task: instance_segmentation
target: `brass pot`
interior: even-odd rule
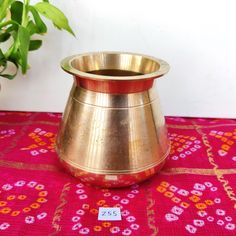
[[[61,123],[57,137],[56,146],[57,152],[63,164],[74,176],[78,177],[85,182],[104,187],[118,187],[127,186],[142,181],[155,174],[163,165],[170,150],[170,144],[167,135],[164,118],[160,110],[159,100],[157,92],[153,87],[154,79],[162,76],[169,71],[169,65],[162,60],[147,56],[138,54],[118,52],[100,52],[77,55],[65,58],[61,64],[63,69],[74,76],[74,82]]]

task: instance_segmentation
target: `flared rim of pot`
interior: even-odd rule
[[[113,51],[105,51],[101,52],[96,52],[86,53],[69,56],[62,60],[61,65],[62,69],[71,74],[77,77],[93,79],[94,80],[137,80],[152,79],[157,78],[162,76],[168,72],[170,68],[168,63],[163,60],[154,57],[136,53]]]

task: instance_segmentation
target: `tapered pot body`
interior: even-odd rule
[[[169,153],[170,145],[167,134],[164,117],[161,112],[159,98],[157,92],[153,87],[154,79],[163,75],[168,70],[168,66],[165,62],[142,55],[112,52],[104,52],[73,56],[64,60],[61,65],[65,70],[74,75],[75,81],[70,93],[66,108],[64,112],[59,131],[57,136],[56,147],[57,152],[64,166],[75,176],[88,183],[105,187],[121,187],[133,184],[144,180],[153,175],[161,169]],[[131,63],[137,63],[135,66]]]

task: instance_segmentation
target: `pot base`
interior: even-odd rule
[[[126,187],[137,183],[142,182],[151,177],[161,170],[161,169],[164,165],[169,152],[168,152],[164,159],[158,164],[152,167],[139,172],[125,173],[111,173],[96,173],[87,171],[80,168],[76,167],[70,163],[66,162],[65,160],[61,159],[60,160],[65,169],[71,173],[75,177],[80,179],[80,180],[88,185],[92,185],[101,187],[110,188],[115,188]]]

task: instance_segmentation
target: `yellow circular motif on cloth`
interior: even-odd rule
[[[198,196],[194,195],[190,196],[189,198],[192,202],[196,202],[200,201],[200,198]]]
[[[102,227],[100,226],[95,226],[93,227],[94,231],[98,231],[97,232],[102,230]]]
[[[159,186],[155,189],[159,192],[161,192],[161,193],[166,191],[166,188],[162,187],[163,186]]]
[[[202,203],[199,203],[195,204],[196,208],[200,209],[201,210],[207,208],[206,204]]]
[[[98,210],[94,208],[93,207],[90,211],[90,213],[94,214],[98,214]]]
[[[178,203],[182,200],[181,199],[177,197],[175,197],[171,198],[172,201],[176,203]]]
[[[82,207],[84,209],[89,209],[90,208],[89,204],[83,204]]]
[[[15,195],[10,195],[7,197],[7,201],[8,199],[10,201],[15,199]]]
[[[47,196],[47,191],[43,191],[39,192],[38,196],[43,197]]]
[[[160,185],[164,187],[168,187],[170,184],[168,182],[162,181]]]
[[[0,213],[5,214],[7,214],[11,212],[11,208],[7,207],[3,208],[0,210]]]
[[[165,196],[169,198],[173,197],[174,193],[169,191],[167,191],[164,193],[164,197]]]
[[[111,223],[109,222],[104,222],[102,223],[103,227],[110,227],[111,225]]]
[[[25,195],[19,195],[18,198],[20,200],[24,200],[28,197]]]
[[[31,208],[36,209],[40,207],[40,204],[36,203],[34,203],[30,205]]]
[[[27,212],[31,211],[31,208],[29,207],[25,207],[24,209],[23,207],[23,212],[27,213]]]
[[[7,205],[7,202],[5,201],[0,201],[0,207]]]
[[[99,200],[97,203],[97,205],[102,206],[104,204],[105,204],[106,201],[104,200]]]
[[[214,202],[211,200],[205,200],[205,203],[208,205],[214,205]]]
[[[43,146],[47,144],[44,142],[41,142],[37,143],[41,146]]]
[[[48,202],[47,201],[47,199],[43,198],[39,198],[38,197],[37,202],[42,203]]]
[[[181,202],[180,206],[184,208],[187,208],[191,205],[189,203],[185,202]]]
[[[16,216],[20,214],[20,211],[12,211],[11,216]]]
[[[44,186],[39,184],[40,185],[38,185],[34,188],[37,190],[43,190],[44,188]]]
[[[50,132],[47,133],[43,135],[46,137],[52,137],[54,134]]]

